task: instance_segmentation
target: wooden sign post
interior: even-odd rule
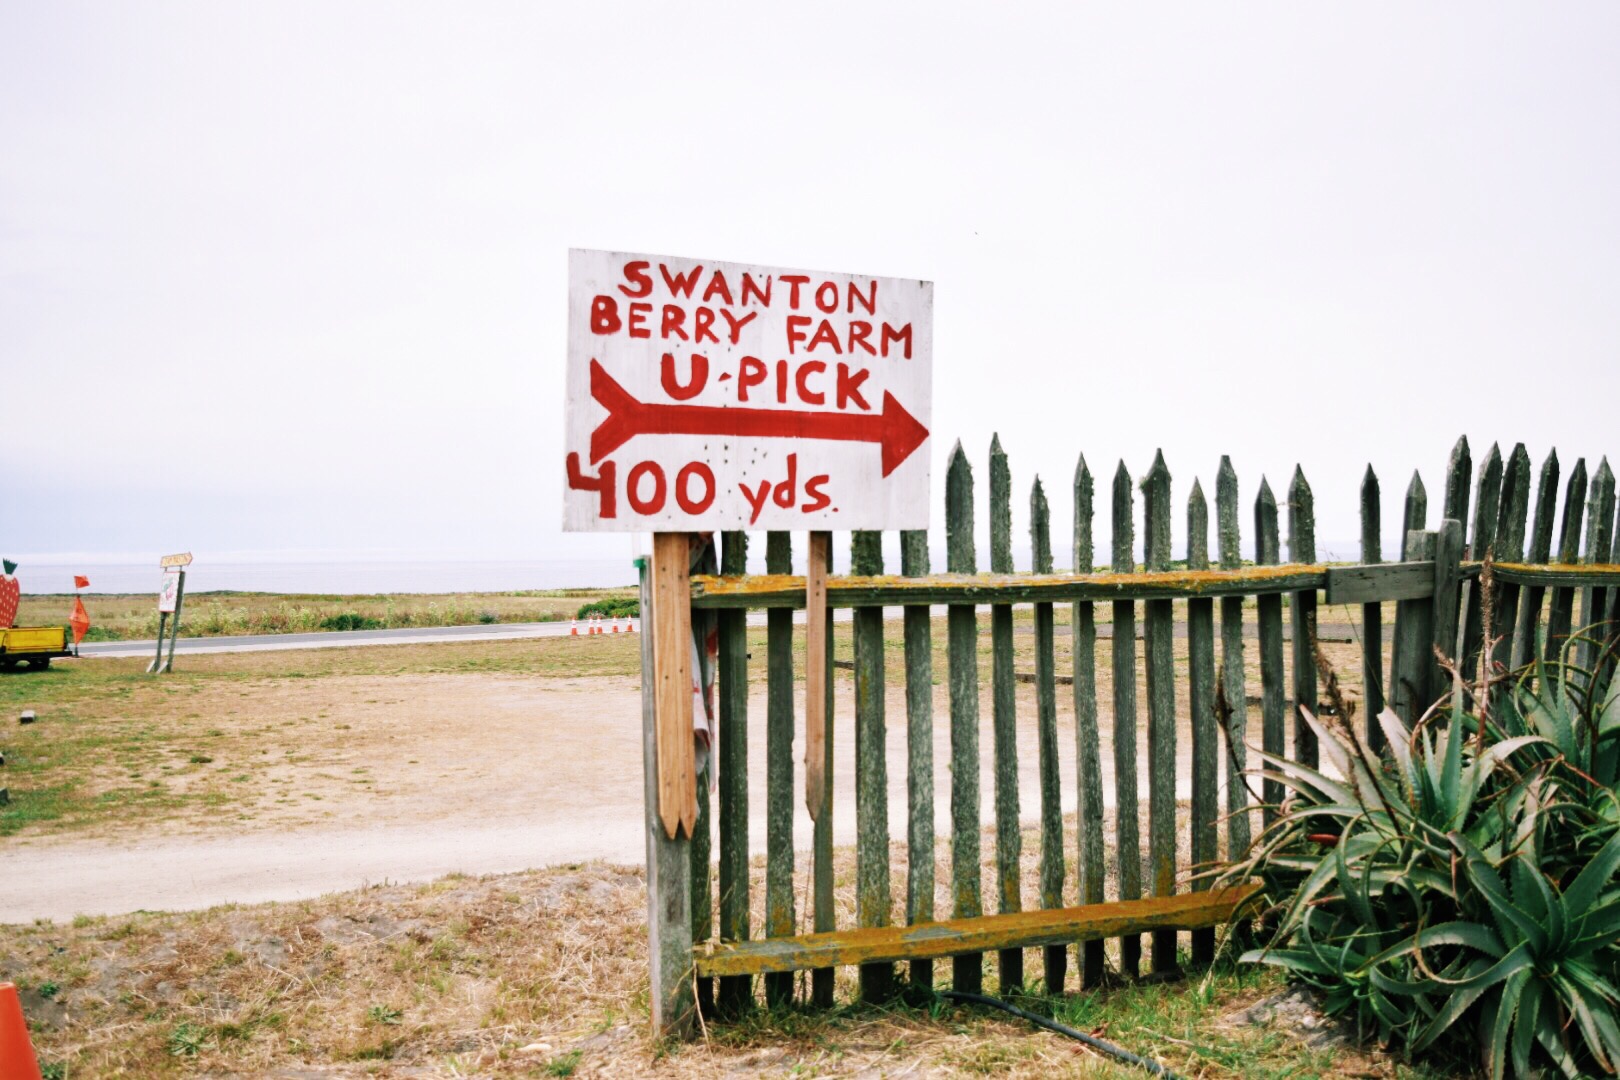
[[[697,784],[703,782],[693,739],[714,737],[701,671],[704,642],[693,641],[690,604],[693,534],[735,529],[809,532],[806,794],[813,815],[823,815],[827,714],[827,583],[832,530],[927,529],[930,431],[933,286],[928,282],[658,256],[579,250],[570,252],[568,353],[564,459],[564,530],[654,533],[654,553],[644,570],[648,663],[643,666],[649,811],[649,912],[654,958],[653,1024],[660,1032],[682,1029],[690,1020],[691,994],[670,971],[682,940],[690,957],[690,928],[669,925],[687,910],[675,903],[681,851],[699,829]]]
[[[690,543],[686,533],[657,533],[654,538],[651,572],[653,652],[656,708],[659,817],[668,838],[675,839],[680,829],[690,839],[695,825],[697,813],[693,733],[695,672],[691,668]]]
[[[163,556],[159,565],[165,572],[159,591],[158,608],[160,617],[155,658],[149,666],[148,673],[166,673],[172,670],[175,646],[182,612],[186,568],[193,561],[190,553]],[[168,633],[168,656],[164,656],[165,629]]]
[[[810,533],[807,553],[806,594],[806,705],[804,774],[806,805],[813,821],[819,819],[825,795],[825,741],[827,672],[829,660],[827,653],[828,635],[827,579],[831,553],[831,533],[822,531]]]

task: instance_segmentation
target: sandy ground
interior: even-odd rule
[[[261,769],[258,802],[233,820],[193,821],[154,836],[139,832],[102,839],[12,838],[0,853],[0,922],[303,897],[380,882],[423,880],[453,871],[490,873],[599,859],[635,864],[644,858],[639,680],[624,677],[574,679],[462,674],[452,675],[341,676],[208,691],[187,704],[240,732],[289,716],[305,719],[286,735],[285,762]],[[853,683],[841,672],[836,687],[834,823],[838,844],[854,837]],[[905,838],[906,794],[903,687],[888,688],[888,805],[891,838]],[[750,699],[749,756],[751,850],[764,850],[765,697],[762,679]],[[1018,717],[1023,817],[1029,822],[1039,812],[1034,687],[1020,683]],[[947,689],[935,687],[935,818],[940,835],[948,834],[950,758]],[[1071,691],[1060,686],[1058,726],[1065,812],[1073,812],[1077,796]],[[981,790],[984,821],[993,817],[989,699],[981,710]],[[1113,754],[1106,682],[1101,692],[1105,792],[1112,803]],[[795,849],[808,850],[812,825],[802,803],[802,773],[796,780]],[[1191,737],[1185,726],[1179,738],[1179,797],[1190,795]],[[217,767],[232,769],[228,738]],[[1146,760],[1145,730],[1136,757]],[[279,743],[255,751],[275,755]]]

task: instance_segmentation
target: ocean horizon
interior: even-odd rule
[[[212,561],[200,556],[187,569],[187,594],[224,591],[292,594],[462,593],[620,587],[636,585],[637,573],[631,558],[526,560],[385,559]],[[163,573],[154,561],[100,561],[87,557],[74,560],[21,562],[17,572],[23,594],[73,593],[76,573],[90,578],[86,595],[156,593]]]
[[[397,552],[375,557],[311,553],[235,553],[213,556],[199,553],[187,571],[188,594],[219,591],[294,594],[457,593],[629,587],[638,583],[633,557],[627,552],[615,558],[531,559],[482,559],[441,556],[403,557]],[[132,555],[73,553],[18,557],[21,592],[34,595],[72,593],[75,574],[89,577],[88,595],[157,593],[162,575],[155,557],[138,560]],[[1349,543],[1320,543],[1318,556],[1325,561],[1354,561],[1357,549]],[[764,543],[751,543],[747,568],[754,573],[764,573]],[[899,563],[897,537],[885,536],[885,563],[897,571]],[[848,544],[835,544],[835,572],[848,572]],[[802,573],[803,544],[795,543],[794,571]],[[943,543],[933,545],[937,571],[943,571]],[[1028,551],[1014,551],[1017,566],[1028,570]],[[988,569],[986,553],[981,551],[980,566]]]

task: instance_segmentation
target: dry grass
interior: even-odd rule
[[[0,942],[0,976],[18,981],[41,1058],[70,1077],[205,1075],[312,1077],[409,1076],[892,1076],[1135,1077],[1074,1043],[997,1015],[928,1003],[756,1012],[737,1021],[710,1020],[704,1037],[690,1044],[656,1044],[647,1033],[645,894],[640,869],[593,864],[482,878],[451,877],[422,887],[384,886],[307,902],[174,915],[151,914],[9,928]],[[1145,985],[1032,1003],[1194,1077],[1427,1077],[1375,1051],[1307,1049],[1292,1033],[1237,1022],[1231,1014],[1282,986],[1274,975],[1245,968],[1181,984]],[[850,906],[851,853],[840,852],[840,907]],[[853,1002],[854,972],[840,971],[839,1001]]]
[[[577,589],[486,593],[342,595],[223,592],[190,593],[185,599],[180,635],[189,637],[310,632],[346,627],[331,620],[352,616],[347,628],[394,628],[553,621],[570,618],[582,604],[597,599],[634,596],[631,589]],[[93,625],[87,640],[155,639],[159,622],[154,594],[90,594],[84,600]],[[55,594],[32,594],[22,597],[17,625],[64,625],[72,609],[73,597]]]

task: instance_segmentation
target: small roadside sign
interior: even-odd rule
[[[664,256],[573,249],[570,253],[564,528],[570,531],[640,531],[922,529],[928,526],[933,287],[932,282]]]
[[[164,556],[160,560],[160,566],[164,571],[158,597],[159,619],[156,656],[147,669],[149,674],[171,672],[184,600],[186,568],[192,561],[191,553]],[[166,635],[168,643],[168,654],[166,660],[164,654]]]
[[[177,605],[180,589],[181,577],[178,572],[166,572],[163,577],[158,596],[158,609],[160,613],[174,614]]]

